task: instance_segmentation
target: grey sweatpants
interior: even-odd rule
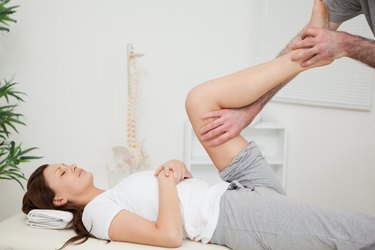
[[[373,249],[375,241],[375,218],[364,214],[346,212],[309,205],[287,197],[277,178],[254,142],[242,150],[229,166],[219,173],[223,180],[231,183],[228,190],[221,197],[219,220],[213,236],[209,243],[225,245],[234,250],[268,249],[303,250],[314,250],[337,249],[357,250],[362,248]]]

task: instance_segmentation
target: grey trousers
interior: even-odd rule
[[[346,250],[375,249],[375,227],[375,218],[364,214],[346,212],[310,205],[287,197],[277,178],[254,142],[245,147],[226,169],[219,173],[223,180],[232,183],[221,198],[219,220],[210,243],[224,245],[235,250],[267,249],[294,250],[310,250],[341,249]]]

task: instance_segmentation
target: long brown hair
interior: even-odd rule
[[[64,248],[66,246],[71,243],[76,244],[81,244],[85,242],[89,237],[96,238],[96,237],[86,230],[81,219],[82,218],[83,208],[73,204],[70,202],[60,207],[54,207],[53,201],[55,194],[53,190],[49,188],[46,182],[43,172],[49,165],[45,164],[35,170],[28,180],[27,187],[27,191],[24,196],[23,199],[22,211],[27,215],[31,209],[53,209],[67,211],[71,212],[73,215],[72,223],[72,227],[77,235],[69,239],[60,249]]]

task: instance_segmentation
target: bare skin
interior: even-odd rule
[[[299,51],[288,53],[273,60],[232,74],[209,81],[198,86],[190,91],[186,100],[186,109],[191,123],[196,134],[199,134],[199,129],[212,120],[201,120],[202,114],[213,110],[217,110],[225,108],[238,108],[249,105],[258,99],[266,93],[277,86],[307,69],[300,66],[300,62],[293,62],[291,59],[292,54],[301,52]],[[218,170],[221,171],[228,166],[233,159],[248,143],[242,136],[238,135],[223,144],[211,148],[206,141],[200,141]],[[317,67],[329,64],[333,61],[322,61],[310,67]]]
[[[291,49],[308,49],[301,53],[293,55],[292,60],[298,61],[302,61],[301,67],[307,67],[321,60],[329,59],[334,60],[343,57],[348,57],[366,64],[371,67],[375,68],[375,40],[368,39],[363,37],[357,36],[344,32],[339,32],[335,30],[342,24],[329,22],[329,17],[327,9],[322,5],[316,5],[315,3],[313,10],[311,21],[309,21],[318,25],[308,25],[303,31],[299,40],[295,40],[291,45]],[[318,17],[320,16],[313,13],[318,12],[323,13],[323,19]],[[326,29],[328,23],[330,29]]]
[[[261,111],[264,106],[278,91],[296,76],[292,76],[291,78],[279,84],[251,104],[241,108],[221,109],[202,114],[201,119],[205,120],[210,119],[212,120],[204,126],[202,126],[197,134],[200,139],[206,142],[209,147],[214,147],[220,145],[240,134],[243,128],[247,127],[253,120],[257,114]],[[315,0],[312,11],[310,21],[302,31],[279,53],[278,57],[282,56],[292,51],[291,45],[295,44],[297,42],[301,41],[301,38],[305,31],[311,28],[320,28],[326,31],[329,27],[329,14],[322,0]],[[294,58],[301,54],[308,53],[308,50],[302,50],[298,53],[294,54],[292,58]]]
[[[61,164],[50,164],[43,172],[48,186],[55,192],[55,196],[53,202],[54,206],[57,207],[65,205],[68,201],[76,204],[83,207],[90,201],[100,193],[104,192],[104,190],[98,188],[93,185],[93,179],[92,174],[79,167],[75,164],[71,165]]]
[[[329,58],[332,59],[337,59],[343,57],[348,57],[366,64],[371,67],[375,68],[375,40],[349,34],[349,33],[317,28],[310,28],[305,30],[301,37],[305,38],[292,44],[292,49],[310,48],[306,51],[298,56],[297,54],[291,59],[298,61],[302,60],[302,66],[307,67],[320,60]],[[334,24],[332,26],[338,26]]]

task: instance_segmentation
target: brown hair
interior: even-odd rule
[[[46,182],[43,172],[49,165],[45,164],[35,170],[28,180],[27,186],[27,190],[23,198],[22,211],[27,215],[31,209],[51,209],[67,211],[71,212],[73,214],[72,225],[73,230],[78,234],[69,239],[60,249],[64,248],[66,246],[71,243],[76,244],[81,244],[85,242],[89,237],[96,238],[96,237],[86,230],[81,219],[82,218],[83,208],[76,205],[70,202],[60,207],[56,207],[53,205],[53,201],[55,194],[53,190],[49,188]]]

